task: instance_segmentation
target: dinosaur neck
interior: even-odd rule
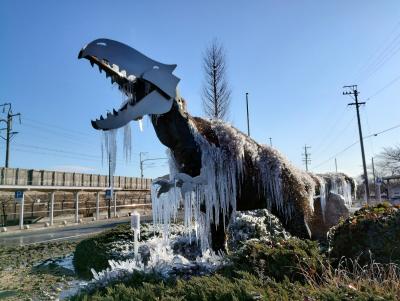
[[[157,117],[153,116],[151,120],[157,136],[161,143],[171,150],[177,163],[179,171],[187,174],[193,177],[200,175],[201,163],[201,152],[192,134],[189,123],[190,116],[187,113],[180,109],[176,101],[174,101],[171,111]]]

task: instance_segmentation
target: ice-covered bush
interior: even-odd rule
[[[356,259],[360,265],[367,264],[372,260],[381,263],[400,263],[400,249],[399,245],[400,237],[400,210],[392,205],[386,203],[371,207],[366,207],[359,210],[352,216],[343,221],[337,226],[331,229],[329,236],[331,250],[330,255],[333,261],[337,263],[343,257],[351,259]]]

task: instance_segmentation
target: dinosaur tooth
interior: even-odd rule
[[[119,72],[119,66],[115,64],[112,64],[112,68],[115,72]]]
[[[104,72],[106,73],[106,78],[110,77],[110,74],[108,72]]]
[[[113,115],[118,116],[118,112],[114,109],[113,110]]]
[[[100,65],[98,65],[99,72],[102,73],[102,67],[101,69]]]
[[[91,60],[90,59],[90,63],[92,67],[94,66],[94,62]]]
[[[100,120],[104,120],[104,118],[101,114],[100,119]]]
[[[95,121],[91,120],[92,127],[95,129],[99,129],[99,128],[96,121],[98,120]]]
[[[107,112],[107,118],[111,116],[112,114],[109,112]]]

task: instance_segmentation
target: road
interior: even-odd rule
[[[77,225],[60,228],[62,227],[47,228],[38,230],[26,231],[13,234],[9,233],[6,235],[0,235],[0,246],[18,246],[27,245],[46,242],[78,239],[89,235],[98,233],[116,226],[116,225],[129,222],[129,218],[122,218],[117,220],[98,223],[94,223]]]

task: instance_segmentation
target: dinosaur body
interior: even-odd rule
[[[171,181],[159,180],[154,182],[161,187],[153,197],[157,198],[175,186],[180,187],[188,216],[203,213],[206,227],[211,234],[211,247],[215,250],[225,249],[226,229],[231,216],[237,211],[266,208],[279,218],[287,230],[294,235],[305,238],[311,237],[316,227],[320,228],[325,219],[325,208],[330,196],[328,190],[332,185],[331,176],[322,177],[304,172],[294,167],[276,150],[268,146],[259,144],[249,137],[231,126],[220,121],[192,117],[186,110],[184,100],[176,93],[172,92],[179,79],[172,75],[174,65],[165,65],[149,59],[133,49],[129,50],[126,45],[120,46],[114,41],[101,39],[92,42],[81,51],[79,57],[88,59],[91,63],[99,66],[100,70],[104,70],[128,97],[119,110],[92,122],[93,127],[97,129],[108,130],[120,127],[131,120],[140,118],[146,114],[151,116],[153,126],[160,142],[170,149],[172,160],[177,171],[171,172]],[[113,58],[121,64],[125,63],[130,66],[114,68]],[[314,210],[314,203],[321,204],[318,212]],[[349,183],[345,180],[340,185],[348,187]],[[132,75],[126,72],[131,69]],[[338,190],[337,184],[334,188]]]

